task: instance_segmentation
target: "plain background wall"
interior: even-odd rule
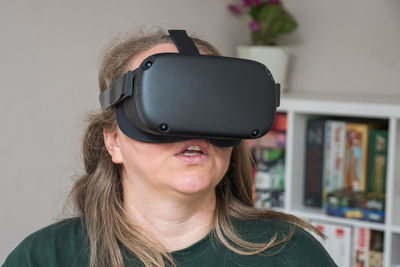
[[[97,73],[99,58],[106,45],[116,37],[124,37],[126,33],[140,28],[151,30],[158,26],[169,28],[183,28],[213,43],[226,55],[234,55],[236,46],[248,41],[248,33],[245,19],[237,18],[226,12],[227,1],[203,0],[181,0],[157,1],[119,0],[115,1],[99,0],[74,1],[36,0],[1,0],[0,5],[0,81],[1,85],[0,108],[1,123],[0,140],[0,264],[4,261],[7,254],[28,234],[64,216],[62,208],[73,181],[81,172],[80,140],[84,126],[85,113],[98,110]],[[296,17],[300,25],[298,31],[282,40],[283,44],[291,44],[293,56],[288,89],[293,92],[306,92],[332,94],[394,95],[399,96],[400,74],[400,0],[369,0],[339,1],[286,0],[285,5]]]
[[[400,95],[400,0],[358,0],[348,1],[342,0],[334,1],[324,0],[320,1],[312,0],[285,0],[286,5],[299,21],[299,28],[295,34],[286,36],[292,47],[293,55],[292,68],[289,77],[289,90],[296,92],[305,92],[335,95],[340,94],[351,94],[356,96],[361,93],[375,99],[375,95]]]

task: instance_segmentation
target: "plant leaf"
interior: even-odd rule
[[[259,37],[259,40],[253,40],[257,43],[261,43],[267,45],[271,45],[276,44],[276,41],[279,35],[293,31],[297,27],[297,23],[294,19],[282,6],[278,5],[265,5],[260,11],[258,15],[261,26],[260,33],[253,38]]]
[[[262,9],[265,4],[261,4],[263,5],[253,6],[251,6],[249,10],[249,15],[255,20],[259,21],[260,19],[260,13]]]

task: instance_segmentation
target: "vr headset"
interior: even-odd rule
[[[261,63],[255,61],[228,57],[205,55],[200,54],[193,41],[184,30],[168,30],[170,37],[178,49],[179,53],[165,53],[155,54],[145,59],[137,69],[129,71],[112,83],[110,88],[100,93],[100,102],[103,110],[116,105],[117,124],[124,134],[133,139],[145,142],[158,143],[165,143],[182,141],[192,139],[206,139],[219,146],[234,146],[240,143],[241,139],[253,139],[265,135],[272,126],[280,99],[280,85],[276,83],[268,69]]]

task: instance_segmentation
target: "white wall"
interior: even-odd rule
[[[294,92],[304,92],[338,94],[358,94],[369,95],[373,99],[375,94],[400,95],[400,0],[354,0],[350,1],[340,0],[334,1],[324,0],[320,1],[312,0],[285,0],[286,5],[298,19],[300,25],[296,33],[287,37],[285,41],[290,41],[293,45],[293,59],[292,70],[289,76],[289,89]]]
[[[0,80],[1,84],[0,109],[1,122],[0,139],[0,168],[2,173],[0,183],[0,264],[7,254],[29,233],[52,222],[61,216],[63,203],[74,178],[81,173],[80,156],[80,140],[84,123],[84,112],[98,109],[97,76],[98,60],[102,50],[109,40],[145,25],[146,30],[158,26],[165,28],[184,28],[213,43],[226,55],[234,55],[236,45],[246,42],[248,36],[245,21],[228,14],[225,6],[228,1],[198,0],[141,1],[137,0],[116,1],[98,0],[73,1],[37,0],[1,0],[0,5]],[[282,41],[294,43],[293,52],[294,56],[289,85],[291,91],[370,93],[397,94],[400,82],[400,30],[400,1],[394,0],[317,1],[305,0],[286,0],[286,5],[298,19],[300,26],[297,32]]]

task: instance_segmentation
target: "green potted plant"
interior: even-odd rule
[[[278,45],[280,35],[289,33],[295,30],[298,25],[294,17],[285,9],[281,0],[239,0],[227,6],[234,15],[239,16],[245,14],[250,18],[249,24],[249,28],[251,40],[251,45],[242,45],[238,47],[237,52],[239,57],[255,60],[260,62],[267,66],[272,73],[276,81],[280,83],[284,90],[286,87],[286,73],[289,61],[289,52],[287,47],[283,47]]]

